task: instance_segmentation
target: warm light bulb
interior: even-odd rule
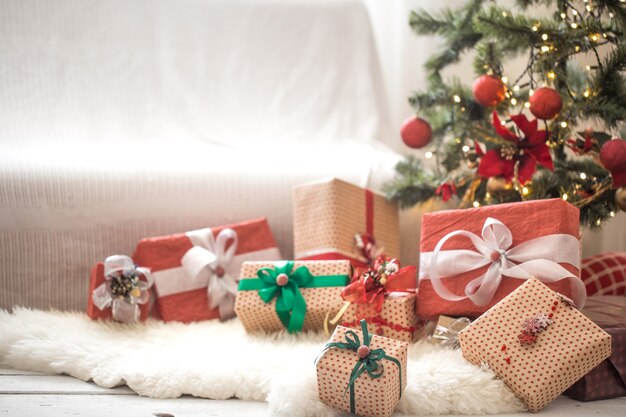
[[[524,186],[522,189],[522,194],[525,196],[529,194],[529,190],[528,188]]]
[[[581,49],[579,45],[577,45],[575,47],[575,51],[577,52],[581,50],[579,49]]]
[[[520,88],[519,85],[515,85],[513,88],[513,89],[515,92],[519,91]]]
[[[425,157],[428,159],[432,158],[433,154],[433,153],[429,151],[425,153]]]
[[[615,17],[614,16],[614,15],[611,11],[609,14],[610,19],[611,18]]]
[[[548,38],[548,35],[544,33],[544,34],[541,35],[541,37],[545,42]]]
[[[552,80],[554,80],[556,77],[556,73],[555,75],[554,71],[550,71],[547,75],[548,78]]]
[[[579,13],[574,9],[573,8],[572,13],[573,15],[577,15]]]
[[[534,90],[532,89],[530,89],[529,92],[529,96],[532,96],[534,94]]]
[[[467,145],[465,145],[462,147],[462,151],[464,152],[468,152],[470,149],[471,148]]]
[[[609,217],[614,217],[615,215],[614,211],[610,211],[609,215],[611,216]]]
[[[524,104],[525,109],[526,108],[530,108],[530,104],[531,103],[527,102],[525,103]]]
[[[460,103],[461,101],[461,100],[460,96],[456,95],[455,96],[454,94],[453,99],[455,103]]]
[[[502,82],[506,84],[508,82],[508,78],[505,76],[504,76],[501,78]]]
[[[565,19],[567,15],[565,13],[561,13],[560,15],[562,19]]]
[[[599,37],[597,34],[594,34],[590,36],[590,39],[595,42],[596,41],[600,38]]]
[[[587,71],[590,71],[591,69],[590,65],[588,65],[585,67]]]
[[[502,14],[503,17],[507,17],[508,15],[506,11],[503,11]]]
[[[461,143],[461,139],[457,137],[456,139],[455,137],[455,141],[458,145],[459,144]]]
[[[461,107],[460,111],[461,109],[461,112],[465,112],[466,108],[465,107]]]
[[[538,29],[538,27],[536,26],[532,26],[532,31],[537,31]]]
[[[576,29],[578,27],[577,23],[573,22],[575,23],[571,23],[571,28]]]
[[[478,208],[480,205],[481,204],[477,201],[474,201],[473,203],[473,207]]]
[[[568,126],[567,122],[563,121],[562,123],[561,121],[561,126],[562,128],[566,128]]]
[[[588,88],[587,90],[584,91],[583,94],[584,97],[587,98],[590,96],[590,92]]]
[[[500,123],[503,127],[506,123],[503,119]]]
[[[565,201],[567,201],[568,197],[567,193],[565,193],[562,195],[562,199]]]
[[[550,47],[546,45],[542,45],[544,46],[541,46],[541,52],[544,53],[548,52],[550,49]]]
[[[586,173],[582,172],[580,174],[580,178],[584,180],[584,179],[588,178],[587,177]]]
[[[591,10],[591,6],[590,5],[586,5],[585,7],[588,12],[592,11]]]
[[[601,223],[601,219],[597,219],[595,223],[596,223],[596,224],[598,227]]]

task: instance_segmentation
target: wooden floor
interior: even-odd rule
[[[102,388],[90,382],[84,382],[68,376],[32,373],[0,368],[0,417],[60,417],[73,416],[106,417],[118,416],[131,417],[154,417],[236,416],[241,417],[270,415],[266,403],[235,400],[211,400],[189,397],[163,400],[140,397],[126,387],[110,389]],[[626,397],[617,399],[584,403],[575,401],[564,397],[560,397],[541,413],[540,417],[626,417]],[[506,416],[519,417],[530,413],[519,413]],[[405,415],[395,414],[400,417]]]

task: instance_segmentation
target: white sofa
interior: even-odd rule
[[[390,175],[398,156],[379,143],[387,118],[377,55],[365,6],[359,0],[227,0],[2,0],[0,10],[0,309],[21,305],[83,310],[87,303],[89,266],[113,253],[131,254],[139,238],[178,232],[267,215],[284,257],[292,257],[291,194],[292,185],[333,175],[374,189]]]

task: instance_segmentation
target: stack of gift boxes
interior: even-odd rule
[[[398,208],[380,195],[336,179],[296,187],[293,192],[295,260],[283,260],[266,219],[262,219],[140,240],[132,258],[115,254],[92,268],[88,314],[92,319],[111,319],[127,323],[152,317],[183,322],[237,317],[248,332],[317,331],[335,329],[316,361],[320,400],[333,407],[362,416],[391,416],[407,382],[407,348],[419,339],[461,349],[466,360],[479,366],[488,366],[535,413],[563,392],[575,398],[587,400],[625,395],[626,345],[625,309],[599,326],[579,311],[587,296],[580,277],[579,210],[560,199],[535,201],[423,214],[419,271],[413,266],[400,266]],[[607,388],[608,379],[613,377],[612,388]]]

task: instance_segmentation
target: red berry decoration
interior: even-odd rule
[[[529,97],[530,110],[533,115],[539,119],[550,120],[557,116],[562,107],[562,99],[559,93],[554,89],[547,87],[542,87],[535,91],[533,95]]]
[[[418,117],[409,117],[403,124],[401,128],[401,136],[403,141],[408,147],[416,149],[426,146],[430,141],[432,137],[432,129],[428,122]]]
[[[500,78],[489,75],[484,75],[475,80],[473,87],[473,95],[476,101],[481,105],[485,107],[492,107],[500,103],[505,97],[506,89]]]
[[[604,143],[600,151],[600,159],[605,168],[610,171],[613,178],[613,187],[616,188],[626,185],[626,140],[615,138]]]

